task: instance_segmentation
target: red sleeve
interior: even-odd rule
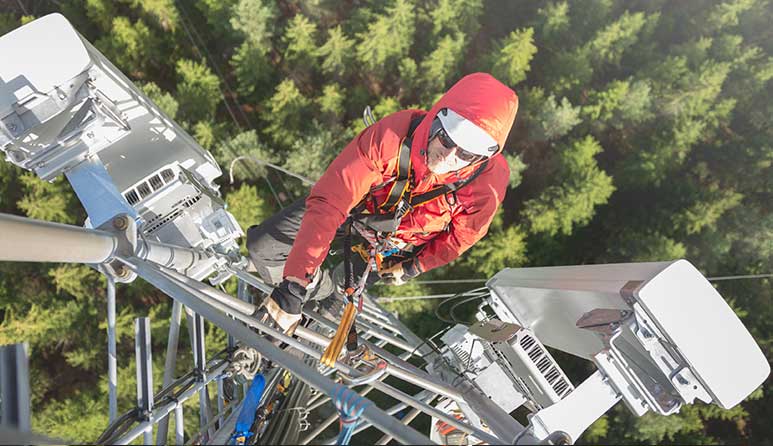
[[[323,261],[327,255],[336,231],[345,220],[351,210],[368,192],[373,185],[380,184],[392,158],[396,158],[397,150],[403,135],[407,134],[411,113],[398,112],[383,119],[367,128],[348,144],[330,165],[314,186],[306,200],[306,210],[298,233],[284,268],[284,277],[292,276],[301,279],[307,279]]]
[[[417,257],[421,270],[425,272],[444,265],[454,260],[477,242],[486,234],[499,206],[504,199],[509,175],[509,169],[504,159],[501,155],[492,160],[492,166],[488,167],[480,176],[457,193],[462,209],[454,215],[447,231],[443,232],[426,244]]]

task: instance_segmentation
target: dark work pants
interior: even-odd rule
[[[258,274],[266,283],[277,285],[282,281],[284,266],[297,235],[305,212],[305,198],[298,200],[258,225],[251,226],[247,231],[247,246],[251,260],[256,268]],[[344,265],[342,261],[332,272],[323,271],[326,277],[324,281],[332,275],[332,279],[336,294],[342,295],[345,281]],[[365,269],[366,264],[359,255],[352,253],[351,258],[353,269],[354,281],[351,285],[356,286]],[[309,297],[313,299],[322,299],[328,296],[332,291],[329,286],[325,287],[322,285]],[[371,285],[379,280],[379,276],[372,272],[368,278],[367,285]],[[344,233],[340,227],[336,234],[336,238],[342,237]],[[354,244],[358,238],[352,235]]]

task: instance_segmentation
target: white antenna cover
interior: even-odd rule
[[[770,374],[770,366],[760,348],[734,312],[708,280],[687,260],[677,260],[647,282],[643,283],[634,294],[637,300],[658,325],[663,335],[675,345],[697,378],[702,382],[717,404],[728,410],[739,403],[758,387]]]
[[[87,70],[91,63],[91,59],[71,24],[61,14],[49,14],[12,31],[0,38],[0,53],[3,61],[0,65],[0,116],[3,112],[3,108],[27,96],[32,91],[17,91],[16,87],[31,86],[41,93],[47,93],[60,84],[63,79],[70,79]],[[34,57],[30,57],[30,49],[34,49]],[[17,79],[22,76],[26,79]]]

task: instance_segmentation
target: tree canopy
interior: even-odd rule
[[[506,267],[657,261],[687,258],[708,277],[770,273],[773,265],[773,126],[769,125],[773,110],[773,10],[768,0],[623,1],[365,0],[352,2],[244,0],[65,0],[46,2],[21,0],[0,6],[0,35],[47,13],[61,12],[153,101],[213,153],[226,174],[218,180],[229,209],[245,230],[308,192],[305,185],[258,162],[272,162],[315,181],[341,149],[365,127],[361,120],[364,106],[372,106],[377,119],[404,108],[426,108],[463,75],[486,70],[519,93],[520,111],[503,151],[512,170],[506,199],[486,237],[453,263],[422,276],[430,279],[487,278]],[[104,279],[89,267],[54,264],[0,263],[0,342],[29,342],[31,350],[33,429],[53,437],[93,440],[107,424],[106,351]],[[621,403],[595,424],[578,442],[600,444],[766,444],[773,439],[770,411],[773,400],[769,383],[732,411],[701,404],[683,408],[677,415],[633,417]],[[87,216],[63,177],[49,183],[0,161],[0,212],[80,225]],[[132,318],[149,315],[153,323],[158,374],[163,369],[164,331],[168,329],[169,299],[142,281],[120,288],[118,319],[121,408],[134,405]],[[770,278],[715,282],[770,359],[773,355],[773,289]],[[389,306],[421,336],[432,336],[443,326],[433,313],[437,301],[399,301]],[[373,289],[375,295],[421,295],[461,291],[457,285],[411,285]],[[592,369],[590,363],[569,358],[562,366],[576,385]],[[208,347],[214,352],[225,343],[221,331],[208,330]],[[234,182],[229,184],[227,171],[235,157]]]

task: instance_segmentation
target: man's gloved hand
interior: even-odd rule
[[[418,276],[421,272],[416,259],[409,259],[402,262],[395,263],[379,271],[379,274],[384,284],[397,286],[405,284],[408,281]]]
[[[288,333],[292,333],[301,319],[301,311],[303,306],[306,289],[303,285],[285,278],[272,292],[268,299],[265,302],[265,309],[269,316],[280,326],[282,330]]]

